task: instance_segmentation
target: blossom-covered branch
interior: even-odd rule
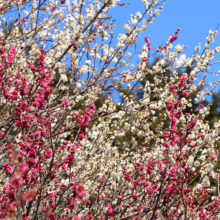
[[[178,40],[179,28],[174,32],[165,44],[152,51],[150,38],[145,35],[147,28],[161,12],[166,0],[142,0],[144,7],[143,13],[137,11],[125,25],[119,36],[114,36],[115,22],[109,15],[111,8],[129,5],[116,0],[96,0],[88,2],[84,0],[62,0],[58,1],[40,0],[9,0],[0,2],[0,17],[3,28],[0,33],[0,168],[1,177],[0,198],[0,219],[48,219],[52,220],[83,219],[194,219],[220,219],[219,182],[219,172],[215,168],[219,153],[218,147],[220,122],[216,123],[213,130],[204,119],[209,113],[210,107],[201,104],[206,95],[212,95],[218,82],[210,89],[206,85],[207,72],[213,64],[214,55],[220,51],[220,47],[210,49],[218,30],[210,31],[206,44],[201,52],[201,44],[195,48],[196,52],[188,59],[184,53],[184,45],[173,46]],[[152,68],[147,67],[148,62],[155,53],[161,56]],[[127,92],[119,92],[121,102],[117,104],[112,95],[117,93],[123,87]],[[144,89],[139,83],[149,76],[153,76],[152,80],[146,80]],[[131,63],[138,53],[140,61],[136,66]],[[136,47],[137,40],[141,36],[143,49]],[[135,95],[136,90],[144,94],[140,100]],[[122,142],[118,139],[128,134],[129,138]],[[198,103],[198,108],[193,110],[193,103]],[[197,75],[202,75],[203,79],[198,82]],[[12,12],[14,21],[9,22]],[[191,70],[185,73],[186,68]]]

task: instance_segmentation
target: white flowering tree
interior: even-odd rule
[[[219,172],[215,168],[219,152],[218,146],[219,140],[218,133],[220,123],[215,123],[215,129],[211,129],[204,119],[209,113],[209,106],[199,105],[198,109],[192,111],[192,104],[202,102],[207,94],[212,95],[218,82],[210,90],[205,87],[207,74],[215,54],[220,51],[220,47],[209,49],[218,31],[210,31],[205,48],[196,47],[196,52],[188,59],[184,54],[184,46],[179,45],[173,48],[173,42],[177,40],[180,28],[169,38],[165,44],[152,51],[149,37],[143,37],[143,49],[136,48],[136,38],[147,29],[147,24],[154,24],[154,19],[161,11],[166,0],[142,0],[144,11],[131,16],[131,20],[125,25],[115,45],[113,40],[115,25],[108,13],[112,8],[125,5],[118,0],[76,0],[72,1],[26,0],[6,0],[0,2],[0,20],[3,27],[7,28],[11,16],[13,18],[12,26],[7,33],[2,29],[0,35],[0,168],[1,177],[0,198],[0,219],[36,220],[47,219],[51,220],[86,219],[148,219],[220,219]],[[124,85],[127,93],[120,93],[121,102],[116,104],[111,95]],[[160,56],[153,68],[148,68],[147,63],[154,53]],[[139,83],[147,76],[153,76],[153,80],[146,81],[144,89]],[[132,65],[132,59],[138,52],[140,60],[138,65]],[[125,135],[129,132],[129,140],[121,143],[117,140]],[[134,91],[141,91],[144,96],[140,99],[135,99]],[[95,104],[100,98],[107,95],[98,109]],[[201,82],[196,81],[198,75],[204,76]],[[190,67],[189,73],[183,71]],[[180,69],[184,72],[178,75]],[[58,82],[53,82],[59,76]]]

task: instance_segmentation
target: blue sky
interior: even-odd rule
[[[177,28],[182,28],[178,35],[178,40],[174,44],[180,44],[188,47],[184,52],[188,58],[194,53],[196,47],[200,42],[203,49],[206,42],[206,38],[209,34],[209,30],[214,30],[220,22],[220,0],[167,0],[162,11],[159,16],[156,16],[154,25],[148,24],[148,28],[146,32],[141,35],[137,42],[144,44],[144,36],[150,35],[151,37],[152,50],[156,49],[159,45],[166,42],[169,36],[173,35]],[[123,27],[127,20],[130,20],[130,14],[136,14],[137,11],[144,12],[144,6],[140,0],[127,0],[129,1],[122,0],[121,3],[130,2],[130,5],[125,7],[117,7],[111,11],[112,18],[116,18],[116,22],[114,23],[118,25],[117,31],[116,31],[114,36],[117,37],[119,33],[123,33],[124,31]],[[215,37],[215,42],[211,44],[211,49],[213,49],[217,46],[220,46],[220,26],[218,27],[219,35]],[[219,76],[214,76],[210,73],[208,82],[214,82],[220,79],[220,73]],[[213,66],[211,70],[217,72],[220,68],[220,63]],[[220,60],[220,53],[216,55],[214,61]],[[137,60],[135,63],[139,62],[138,58]]]

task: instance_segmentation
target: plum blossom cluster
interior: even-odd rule
[[[115,22],[109,15],[111,8],[127,6],[119,0],[96,0],[92,1],[76,0],[44,1],[32,0],[8,0],[0,2],[0,21],[5,28],[12,12],[15,17],[8,31],[1,30],[0,39],[0,170],[1,174],[0,195],[0,219],[36,220],[41,219],[55,220],[130,219],[140,220],[167,219],[220,219],[219,171],[215,169],[219,156],[219,138],[220,120],[212,130],[205,118],[209,113],[210,105],[205,106],[199,103],[204,100],[206,95],[212,95],[219,82],[214,82],[211,88],[206,86],[207,73],[211,67],[214,55],[220,51],[220,47],[210,49],[218,30],[210,31],[203,53],[200,53],[201,45],[196,47],[196,52],[188,59],[184,53],[184,45],[177,45],[179,28],[163,46],[152,52],[150,37],[145,34],[148,25],[152,24],[162,10],[166,0],[142,0],[143,12],[134,12],[119,36],[114,36]],[[152,68],[148,68],[147,61],[156,53],[161,56]],[[122,87],[126,89],[126,93],[120,93],[120,102],[116,103],[112,94]],[[132,64],[132,57],[139,53],[140,62],[136,65]],[[142,38],[143,46],[141,50],[136,47],[138,37]],[[134,95],[138,91],[143,92],[143,97],[139,99]],[[144,89],[139,83],[147,77]],[[179,73],[179,69],[187,69],[191,71]],[[194,111],[193,104],[198,104],[198,108]],[[148,76],[153,76],[153,81],[148,80]],[[202,81],[198,80],[202,74]]]

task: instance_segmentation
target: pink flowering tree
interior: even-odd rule
[[[218,161],[219,147],[219,133],[220,123],[216,123],[213,130],[204,119],[209,113],[209,106],[199,105],[199,109],[192,110],[193,104],[204,100],[206,95],[213,95],[217,81],[212,88],[206,87],[206,73],[210,68],[215,54],[220,51],[219,47],[210,49],[217,31],[210,31],[205,48],[196,47],[196,53],[187,58],[184,54],[184,46],[178,45],[173,48],[173,44],[177,42],[180,29],[176,30],[165,44],[152,51],[150,39],[146,36],[142,39],[143,49],[136,49],[136,38],[147,30],[147,25],[152,24],[163,8],[165,0],[142,0],[144,10],[131,17],[119,36],[114,36],[115,25],[108,12],[113,8],[126,5],[117,0],[78,1],[20,0],[5,0],[0,3],[1,23],[6,29],[9,16],[13,16],[12,26],[6,33],[3,28],[0,32],[0,171],[1,178],[0,193],[0,219],[33,220],[47,219],[51,220],[86,219],[145,219],[149,220],[158,219],[220,219],[219,171],[215,167]],[[111,95],[122,86],[126,87],[127,93],[120,93],[121,103],[116,103]],[[146,63],[155,53],[161,56],[151,70]],[[146,81],[144,89],[139,82],[148,75],[153,75],[153,82]],[[140,61],[137,65],[132,64],[132,59],[138,52]],[[129,132],[129,141],[119,142],[117,138],[125,136]],[[134,92],[140,90],[143,94],[142,99],[136,99]],[[179,69],[191,68],[190,73],[178,74]],[[96,104],[103,96],[107,96],[97,109]],[[198,75],[203,75],[202,81],[197,80]]]

